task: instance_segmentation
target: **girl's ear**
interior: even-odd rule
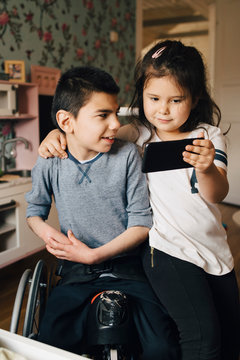
[[[56,119],[59,127],[66,133],[72,133],[73,130],[72,125],[72,115],[67,111],[63,110],[59,110],[56,115]]]

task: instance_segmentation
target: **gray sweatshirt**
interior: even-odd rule
[[[58,213],[61,230],[65,235],[70,228],[75,236],[92,248],[98,247],[110,241],[130,227],[141,226],[151,227],[152,223],[151,209],[149,203],[147,186],[145,174],[141,173],[141,158],[135,145],[117,139],[108,153],[99,153],[93,160],[81,163],[69,153],[69,157],[63,160],[56,157],[47,159],[39,157],[32,171],[32,190],[25,195],[28,203],[27,212],[27,217],[39,216],[46,221],[50,210],[53,195]]]

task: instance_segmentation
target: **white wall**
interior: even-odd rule
[[[222,128],[226,130],[230,124],[231,128],[227,136],[229,145],[228,154],[228,176],[230,187],[230,191],[225,201],[233,204],[240,205],[240,166],[239,162],[240,140],[240,113],[239,109],[240,93],[240,49],[239,45],[240,23],[239,19],[240,9],[240,0],[216,0],[216,45],[215,68],[215,92],[216,100],[222,111]]]

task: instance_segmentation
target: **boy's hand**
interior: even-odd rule
[[[38,216],[33,216],[35,217],[31,217],[27,218],[27,222],[32,231],[45,242],[46,246],[49,244],[49,240],[52,239],[57,242],[63,244],[70,244],[71,242],[66,235],[54,228],[43,220],[42,218]]]
[[[56,243],[63,244],[68,245],[66,244],[71,244],[71,242],[66,235],[65,235],[61,232],[49,226],[46,230],[44,234],[44,236],[42,236],[42,238],[44,241],[46,245],[46,249],[49,245],[51,241],[55,241]]]
[[[202,173],[207,173],[213,164],[214,159],[215,155],[215,149],[213,144],[210,140],[206,139],[198,139],[200,140],[195,140],[193,141],[193,145],[187,145],[185,149],[188,150],[183,152],[183,160],[188,163],[191,164],[195,168],[197,172]],[[202,132],[200,133],[199,133],[198,137],[204,137],[204,133]]]
[[[77,262],[90,265],[94,263],[94,249],[89,248],[89,247],[79,240],[73,235],[72,231],[68,230],[68,238],[69,242],[68,244],[59,242],[53,239],[53,238],[48,240],[48,243],[46,247],[48,251],[56,257],[60,259],[68,260],[70,261]]]
[[[67,158],[66,147],[66,145],[67,147],[65,134],[61,133],[58,129],[55,129],[51,131],[41,143],[38,150],[39,155],[44,158],[53,157],[58,156],[56,157],[63,158],[61,159]]]

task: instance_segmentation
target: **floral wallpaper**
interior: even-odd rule
[[[25,60],[27,78],[30,82],[30,64],[60,68],[63,72],[71,66],[77,66],[83,64],[89,64],[103,68],[112,74],[122,89],[120,99],[122,105],[130,102],[129,93],[132,87],[133,69],[135,61],[135,0],[1,0],[0,5],[0,61],[9,60]],[[110,31],[116,32],[118,36],[118,42],[111,42],[110,37]]]
[[[23,60],[25,64],[26,81],[31,81],[30,72],[30,64],[60,68],[63,72],[72,66],[91,65],[102,68],[111,73],[121,89],[119,100],[120,105],[126,105],[130,103],[133,86],[133,70],[135,62],[135,0],[0,0],[0,72],[4,72],[4,60]],[[0,121],[0,141],[2,136],[6,137],[11,129],[8,124]],[[110,37],[111,33],[119,38],[116,43]]]

